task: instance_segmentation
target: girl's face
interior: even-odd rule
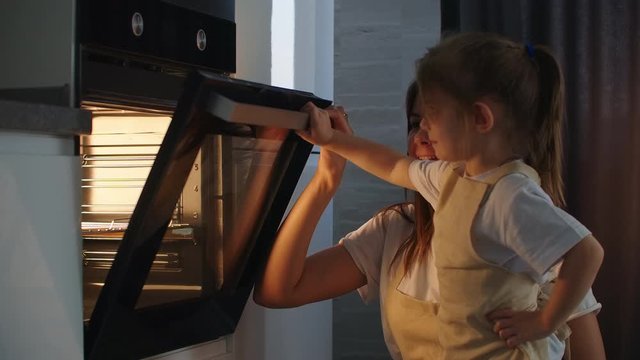
[[[420,128],[420,124],[423,117],[423,104],[421,99],[418,95],[414,102],[413,107],[410,112],[409,123],[410,126],[408,138],[408,152],[410,156],[420,159],[425,159],[436,160],[434,149],[430,142],[429,137],[426,131]]]
[[[466,154],[459,145],[465,141],[464,136],[466,132],[463,119],[462,121],[459,106],[454,99],[440,90],[435,89],[429,91],[424,94],[423,109],[423,117],[420,123],[420,129],[429,134],[429,138],[435,152],[435,156],[439,159],[449,161],[456,161],[465,160]]]

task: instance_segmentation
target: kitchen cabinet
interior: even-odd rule
[[[80,160],[74,153],[73,134],[88,131],[90,117],[84,112],[75,109],[41,106],[0,100],[0,320],[0,359],[83,359],[81,263],[79,259],[81,246],[80,223]],[[58,130],[50,128],[47,119],[59,122]]]

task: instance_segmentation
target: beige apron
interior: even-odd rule
[[[539,182],[537,172],[520,161],[513,161],[498,168],[480,182],[460,176],[454,167],[450,166],[445,173],[437,211],[434,218],[434,226],[433,249],[437,255],[435,260],[440,284],[440,306],[438,316],[440,327],[439,337],[445,359],[548,359],[548,345],[546,339],[525,343],[514,349],[508,349],[505,344],[492,329],[492,323],[486,319],[486,315],[495,309],[508,308],[516,310],[533,310],[537,309],[538,284],[531,278],[523,274],[516,274],[494,265],[490,264],[478,256],[472,245],[471,231],[474,218],[496,182],[506,175],[517,172]]]
[[[441,352],[438,336],[438,322],[437,318],[438,304],[432,302],[422,301],[404,294],[397,289],[404,275],[404,262],[398,262],[392,277],[388,282],[384,304],[384,315],[387,320],[387,325],[392,336],[402,355],[402,360],[441,359]]]
[[[396,290],[403,276],[403,264],[398,264],[386,293],[384,309],[389,329],[405,360],[422,359],[548,359],[548,345],[546,339],[525,343],[514,349],[508,349],[505,344],[492,330],[492,324],[486,318],[487,313],[500,308],[511,308],[515,310],[533,310],[537,308],[539,286],[529,276],[513,273],[488,263],[477,255],[472,246],[471,233],[472,223],[478,210],[489,195],[493,185],[504,176],[517,171],[539,182],[536,171],[519,161],[503,165],[481,182],[464,178],[458,175],[452,165],[446,170],[437,211],[434,218],[435,232],[432,242],[440,286],[440,304],[417,300]],[[568,335],[566,324],[558,333],[562,341]]]

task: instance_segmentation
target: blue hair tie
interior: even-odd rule
[[[535,53],[535,49],[533,45],[531,43],[527,42],[525,45],[525,47],[528,57],[532,60],[534,59]]]

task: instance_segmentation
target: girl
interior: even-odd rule
[[[603,250],[586,228],[554,204],[563,204],[561,173],[561,128],[563,97],[562,75],[555,58],[544,48],[519,45],[495,35],[467,33],[445,39],[419,61],[417,77],[423,99],[424,115],[420,125],[428,132],[439,161],[415,161],[382,146],[332,129],[327,113],[309,104],[305,108],[310,114],[312,128],[299,134],[312,142],[341,155],[367,171],[395,184],[419,191],[435,208],[433,246],[440,289],[440,306],[423,315],[422,320],[436,322],[438,331],[430,332],[425,350],[443,358],[540,358],[547,358],[548,336],[565,321],[587,293],[602,262]],[[563,264],[548,303],[538,310],[536,302],[539,287],[550,268],[562,260]]]
[[[325,191],[319,191],[318,182],[315,178],[309,185],[280,230],[265,272],[254,292],[255,302],[272,307],[289,307],[329,298],[336,293],[335,287],[346,288],[345,292],[358,289],[366,303],[380,297],[381,313],[385,341],[392,357],[396,359],[424,358],[425,354],[421,353],[421,346],[408,346],[405,336],[416,338],[407,331],[389,328],[387,316],[391,297],[399,297],[415,303],[435,303],[439,302],[437,277],[429,244],[433,230],[431,221],[433,209],[419,194],[415,194],[414,202],[394,205],[382,210],[359,229],[347,235],[334,247],[312,256],[306,257],[308,245],[317,221],[317,215],[323,213],[326,196]],[[579,355],[583,352],[593,356],[577,359],[603,359],[602,343],[595,316],[600,306],[590,293],[571,317],[576,319],[569,322],[573,335],[579,336],[576,341],[572,341],[572,349]],[[406,94],[406,114],[409,130],[408,155],[420,159],[435,159],[435,154],[426,133],[418,128],[422,115],[422,103],[418,98],[417,84],[413,81]],[[338,185],[344,160],[335,156],[327,158],[323,148],[323,161],[319,163],[318,174],[332,173],[334,178],[330,182],[329,193],[333,193]],[[549,351],[550,359],[560,359],[564,351],[564,343],[554,336],[550,338]],[[335,123],[344,129],[348,129],[339,111]],[[332,280],[315,282],[314,273],[322,274]],[[318,297],[299,295],[312,287]],[[358,280],[348,286],[341,284],[354,278]],[[296,223],[296,219],[302,219],[303,227]],[[406,347],[400,350],[399,343]],[[574,329],[574,321],[579,325]]]

